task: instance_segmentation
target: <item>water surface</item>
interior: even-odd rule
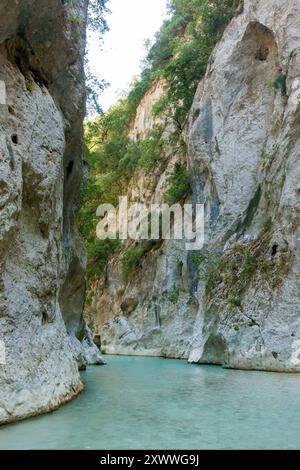
[[[168,360],[156,358],[107,357],[108,367],[91,367],[82,374],[87,388],[77,399],[54,413],[0,428],[0,449],[209,449],[300,449],[300,375],[225,370],[219,367],[190,365],[183,361]]]

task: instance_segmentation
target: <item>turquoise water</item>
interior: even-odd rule
[[[82,374],[87,386],[79,398],[54,413],[0,428],[0,449],[189,449],[300,449],[300,376],[283,374],[224,370],[220,367],[189,365],[185,362],[153,358],[107,357],[108,367],[92,367]]]

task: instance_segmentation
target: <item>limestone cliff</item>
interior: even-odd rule
[[[192,362],[220,364],[227,367],[287,371],[300,371],[300,320],[299,315],[300,295],[299,163],[300,23],[300,6],[298,0],[245,0],[243,12],[232,20],[214,51],[204,79],[200,82],[184,133],[187,152],[170,151],[164,157],[165,165],[146,175],[142,172],[135,174],[129,189],[133,200],[160,202],[167,182],[167,175],[175,161],[187,162],[192,175],[192,201],[205,204],[206,238],[204,249],[199,253],[186,252],[184,241],[167,241],[145,254],[136,273],[126,282],[122,281],[120,261],[116,256],[109,264],[105,281],[100,281],[93,286],[94,297],[88,313],[95,332],[101,335],[103,351],[111,353],[153,355],[187,358]],[[161,95],[156,87],[145,96],[138,109],[132,135],[144,135],[153,124],[151,113],[154,97]]]
[[[103,353],[147,355],[174,357],[187,357],[188,344],[195,318],[195,309],[189,293],[189,279],[184,241],[171,241],[156,244],[142,259],[140,268],[130,276],[129,280],[124,280],[122,273],[122,258],[119,254],[109,263],[106,278],[98,280],[91,288],[93,297],[92,305],[87,308],[88,320],[96,335],[100,335]],[[143,171],[136,172],[127,189],[128,199],[132,202],[160,204],[164,202],[164,195],[168,185],[168,177],[178,160],[186,164],[186,156],[179,147],[171,145],[166,149],[159,164],[151,172]],[[152,112],[153,106],[164,94],[163,83],[159,81],[154,83],[150,90],[146,93],[137,110],[136,117],[131,127],[130,136],[134,141],[141,136],[146,137],[154,126],[161,123],[161,119],[153,119]],[[173,127],[169,124],[163,132],[170,134]],[[134,242],[130,241],[124,246],[135,246]]]
[[[78,364],[82,367],[89,361],[100,361],[82,317],[85,286],[85,257],[81,240],[76,227],[74,214],[78,203],[83,166],[82,155],[82,124],[84,112],[84,90],[83,57],[85,45],[86,0],[77,0],[72,2],[37,0],[19,1],[1,0],[0,5],[0,80],[2,88],[2,99],[0,107],[0,339],[5,347],[5,358],[2,353],[0,369],[0,424],[53,409],[75,396],[83,387],[78,370]]]

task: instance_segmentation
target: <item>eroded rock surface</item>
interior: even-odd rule
[[[188,358],[192,362],[220,364],[227,367],[287,371],[300,371],[300,299],[299,162],[300,140],[299,134],[300,76],[300,3],[296,0],[246,0],[243,12],[231,21],[215,50],[205,77],[199,85],[185,132],[187,155],[170,154],[165,156],[167,163],[163,170],[150,175],[140,174],[133,182],[133,200],[161,202],[168,172],[176,160],[187,161],[193,176],[193,201],[205,204],[206,232],[205,248],[199,253],[186,253],[184,242],[167,241],[143,257],[140,268],[127,284],[122,281],[120,261],[110,262],[106,281],[94,286],[95,295],[89,313],[96,333],[102,336],[103,351],[121,354],[146,354]],[[133,130],[142,137],[149,126],[153,125],[150,115],[154,97],[159,96],[159,90],[152,90],[143,98]],[[280,90],[271,85],[281,75],[287,77]]]
[[[207,243],[207,251],[219,251],[221,259],[217,267],[212,269],[209,286],[204,293],[203,282],[197,287],[202,306],[199,313],[190,354],[191,361],[223,364],[230,367],[284,371],[300,371],[299,346],[299,194],[297,181],[299,177],[299,122],[300,6],[298,1],[278,1],[266,2],[262,1],[245,1],[245,12],[232,22],[214,53],[214,61],[198,90],[191,114],[188,138],[191,165],[199,165],[206,178],[201,194],[209,208],[213,193],[217,195],[219,207],[217,218],[209,209],[207,216],[211,220]],[[276,91],[269,86],[281,74],[286,74],[286,89]]]
[[[18,1],[2,0],[0,6],[0,80],[6,89],[6,99],[0,110],[0,340],[5,344],[6,364],[0,365],[0,424],[53,409],[76,395],[83,387],[78,370],[78,364],[83,368],[87,361],[102,362],[82,318],[85,287],[85,258],[81,240],[75,224],[75,210],[78,205],[83,164],[82,157],[82,125],[84,110],[83,55],[85,44],[85,25],[87,4],[85,0],[72,1],[72,8],[65,2],[40,0]],[[69,20],[71,14],[79,18],[77,26]]]

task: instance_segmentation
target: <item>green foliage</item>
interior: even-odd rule
[[[33,80],[31,79],[26,79],[25,83],[27,91],[30,93],[34,93],[33,92],[35,88],[35,85]]]
[[[155,43],[149,50],[140,79],[133,84],[126,101],[126,116],[129,122],[134,118],[137,107],[145,93],[150,87],[154,80],[162,78],[166,81],[166,96],[155,106],[154,113],[157,115],[171,110],[174,120],[180,130],[181,130],[191,106],[198,83],[205,73],[214,46],[219,39],[225,27],[231,18],[239,12],[238,7],[244,2],[240,0],[193,0],[188,2],[184,0],[171,0],[169,6],[171,14],[170,18],[164,22],[161,30],[157,33]],[[90,0],[88,12],[88,26],[92,31],[97,31],[102,35],[108,28],[105,15],[109,11],[107,7],[107,0]],[[105,82],[97,82],[94,76],[88,71],[87,76],[88,81],[87,90],[89,111],[99,113],[100,109],[98,102],[99,95],[105,86]],[[74,21],[78,20],[74,17]]]
[[[262,147],[260,151],[260,157],[262,160],[266,160],[268,157],[268,155],[266,151],[265,147]]]
[[[168,299],[171,303],[175,304],[178,303],[180,292],[179,288],[174,287],[174,290],[169,294]]]
[[[128,137],[130,125],[132,121],[133,109],[138,103],[137,95],[140,93],[135,91],[135,85],[133,85],[132,91],[127,99],[121,100],[106,113],[98,115],[94,120],[87,122],[85,129],[85,137],[90,165],[90,169],[89,188],[97,188],[98,198],[98,205],[102,203],[108,203],[117,204],[119,194],[125,194],[130,179],[138,168],[148,172],[152,169],[159,160],[163,151],[164,142],[161,137],[161,130],[157,127],[149,134],[148,138],[143,140],[131,141]]]
[[[207,262],[207,254],[200,253],[198,254],[193,254],[192,256],[192,260],[195,265],[198,266],[202,265],[206,260]]]
[[[216,306],[224,302],[228,304],[229,308],[242,308],[242,300],[245,293],[250,285],[255,285],[260,286],[265,282],[272,290],[281,284],[283,277],[287,275],[291,264],[291,259],[289,250],[277,253],[276,257],[270,257],[270,252],[271,234],[264,231],[260,239],[254,240],[247,244],[241,245],[235,245],[230,251],[223,255],[218,257],[212,262],[206,278],[205,296],[208,301],[213,302]]]
[[[88,262],[87,270],[89,278],[91,278],[105,274],[105,269],[110,258],[116,251],[119,245],[119,240],[99,240],[96,235],[96,227],[99,220],[96,216],[96,211],[100,203],[99,200],[99,195],[105,188],[104,184],[101,185],[99,180],[95,178],[94,171],[95,159],[91,161],[92,171],[90,175],[84,197],[83,205],[77,215],[77,219],[80,230],[85,240]],[[107,187],[109,184],[107,181]]]
[[[130,143],[124,148],[125,152],[124,156],[119,160],[118,165],[117,172],[119,169],[120,173],[120,177],[122,175],[123,178],[127,178],[129,179],[133,174],[136,168],[138,160],[139,160],[140,156],[140,151],[139,146],[137,143],[133,142],[134,143]]]
[[[283,97],[287,95],[287,82],[286,84],[287,79],[287,75],[283,73],[280,73],[277,77],[273,83],[273,87],[277,90],[280,90]]]
[[[108,85],[104,80],[99,80],[91,70],[86,55],[85,60],[85,73],[86,95],[86,109],[88,117],[96,113],[101,113],[102,111],[99,101],[100,96],[103,91]],[[96,33],[97,33],[101,41],[104,33],[109,30],[105,15],[110,12],[107,6],[108,0],[88,0],[87,21],[87,29]],[[82,31],[84,24],[84,19],[79,16],[73,0],[62,0],[67,12],[67,17],[72,26],[73,26],[74,40],[79,43],[82,36]]]
[[[131,88],[129,92],[128,96],[126,100],[126,108],[127,122],[130,124],[135,117],[137,108],[146,92],[148,91],[152,84],[152,78],[149,70],[145,69],[142,73],[140,79],[135,81],[131,84]]]
[[[250,226],[252,222],[258,208],[261,198],[262,192],[260,184],[257,188],[253,197],[250,201],[243,218],[241,222],[240,221],[237,227],[237,232],[240,232],[244,230]]]
[[[85,80],[86,102],[86,111],[87,115],[100,114],[102,113],[102,109],[99,103],[100,97],[104,90],[108,87],[108,83],[104,80],[99,80],[94,74],[91,70],[89,66],[86,61],[85,68]]]
[[[155,44],[150,48],[141,77],[134,82],[126,98],[122,99],[106,113],[102,113],[98,104],[100,94],[108,84],[96,80],[92,73],[86,68],[88,104],[89,114],[97,112],[98,116],[85,125],[85,135],[90,172],[86,192],[84,204],[78,215],[80,227],[86,240],[89,259],[89,272],[93,273],[93,264],[97,264],[99,271],[104,270],[99,260],[102,255],[106,265],[115,248],[112,242],[99,242],[96,237],[95,230],[98,221],[95,214],[98,206],[103,203],[117,204],[119,195],[126,193],[130,179],[138,169],[149,173],[160,160],[166,144],[174,146],[183,154],[185,150],[181,137],[181,131],[192,102],[199,81],[204,75],[213,48],[231,17],[236,13],[237,6],[242,2],[238,0],[225,0],[221,2],[214,0],[172,0],[169,5],[171,14],[170,18],[166,20],[156,37]],[[155,105],[154,113],[158,115],[167,111],[177,125],[177,131],[167,143],[163,141],[161,129],[156,129],[143,140],[130,141],[128,135],[138,107],[143,97],[157,79],[163,79],[166,84],[165,96]],[[176,163],[173,173],[169,177],[169,186],[165,194],[166,202],[173,204],[184,199],[189,194],[191,175],[181,163]],[[108,29],[105,16],[108,11],[107,0],[89,0],[88,21],[89,28],[102,34]],[[147,251],[151,245],[143,244],[125,251],[123,258],[123,272],[125,279],[138,266],[141,258]],[[70,11],[70,18],[74,24],[78,21],[71,16],[77,12]]]
[[[99,220],[96,216],[96,211],[99,204],[98,195],[98,186],[96,183],[90,182],[85,197],[85,203],[78,213],[77,218],[80,230],[84,237],[85,241],[86,249],[88,260],[87,272],[89,277],[99,276],[105,274],[105,269],[110,258],[116,251],[119,245],[119,240],[99,240],[96,235],[96,227]]]
[[[89,261],[87,271],[89,276],[100,276],[104,274],[108,263],[111,257],[118,249],[120,245],[120,241],[107,239],[108,240],[102,240],[96,239],[96,240],[87,244],[86,248]]]
[[[140,92],[133,88],[132,93],[127,99],[120,100],[118,104],[114,106],[105,114],[101,114],[94,119],[86,123],[85,130],[85,138],[87,149],[87,155],[90,167],[88,182],[85,194],[85,200],[78,217],[81,230],[87,242],[89,273],[93,272],[92,265],[95,259],[93,253],[99,246],[95,231],[97,223],[96,211],[99,204],[108,203],[117,206],[119,195],[126,194],[129,181],[137,169],[149,172],[160,158],[164,143],[159,129],[154,129],[146,140],[131,141],[128,137],[134,106],[138,104]]]
[[[124,281],[128,281],[128,280],[136,271],[141,265],[141,261],[144,256],[155,246],[156,242],[151,240],[141,242],[138,246],[132,247],[127,248],[123,254],[121,259],[122,261],[122,272]]]
[[[221,2],[217,0],[170,0],[169,7],[172,16],[166,20],[156,38],[155,44],[151,47],[147,59],[148,65],[153,78],[163,77],[167,83],[166,95],[155,107],[155,115],[171,109],[173,110],[173,117],[179,128],[181,128],[190,109],[195,92],[199,81],[204,75],[214,46],[219,39],[225,27],[229,21],[238,11],[238,7],[243,3],[239,0],[225,0]]]
[[[101,35],[108,31],[108,27],[105,15],[110,12],[107,6],[108,0],[89,0],[88,5],[88,27],[93,31]]]
[[[123,177],[131,178],[137,168],[144,169],[147,173],[152,169],[160,158],[160,154],[159,150],[162,144],[162,143],[155,139],[151,138],[150,139],[135,141],[137,142],[129,142],[127,146],[125,155],[119,162],[119,168],[123,176]]]
[[[240,277],[241,281],[247,283],[251,278],[255,272],[257,266],[255,258],[252,253],[246,251],[245,256],[245,257],[243,261],[242,268],[240,273]]]
[[[251,319],[251,320],[248,321],[243,323],[235,324],[233,325],[233,329],[237,332],[243,329],[248,328],[252,328],[254,326],[259,326],[258,323]]]
[[[138,163],[138,166],[147,172],[150,172],[151,170],[156,164],[160,160],[163,144],[162,140],[158,140],[154,137],[140,142],[139,141],[140,155]]]
[[[81,28],[83,24],[83,20],[77,15],[75,14],[71,14],[69,17],[69,21],[74,25]]]
[[[241,309],[242,307],[242,302],[240,297],[232,297],[229,301],[229,308],[233,310],[233,309],[237,308]]]
[[[264,229],[265,233],[266,232],[270,231],[273,225],[273,222],[272,217],[269,217],[265,219],[263,223]]]
[[[152,112],[153,116],[156,117],[160,116],[163,113],[168,109],[169,103],[169,99],[168,95],[166,95],[162,97],[153,105]]]
[[[245,245],[237,245],[228,256],[225,255],[219,258],[210,271],[207,278],[206,285],[206,294],[211,295],[218,285],[223,284],[224,289],[226,285],[226,295],[231,294],[229,301],[229,305],[231,308],[235,306],[240,308],[240,300],[250,281],[255,274],[258,267],[258,261],[253,252]]]
[[[179,129],[189,109],[199,80],[204,74],[213,46],[221,34],[226,24],[235,13],[238,0],[227,0],[222,2],[202,0],[195,0],[188,2],[181,0],[173,0],[170,4],[171,17],[164,24],[157,36],[156,41],[149,51],[145,68],[139,80],[134,82],[126,99],[121,100],[105,114],[101,114],[93,121],[87,124],[86,139],[91,167],[90,189],[98,192],[99,203],[116,201],[116,194],[125,187],[137,167],[149,172],[160,158],[163,143],[161,137],[151,136],[146,140],[133,143],[127,137],[138,106],[144,95],[157,78],[164,78],[167,84],[166,97],[155,106],[155,112],[160,113],[165,109],[173,109],[174,119]],[[183,198],[189,190],[189,176],[186,170],[177,167],[174,176],[170,178],[170,187],[165,197],[171,202],[176,202]],[[87,86],[90,108],[99,112],[98,98],[106,85],[103,81],[97,84],[92,74],[87,73]],[[93,18],[98,17],[100,22],[98,26],[102,32],[107,28],[104,18],[107,10],[106,1],[90,0],[89,13],[90,22],[94,26]]]
[[[168,180],[169,187],[165,193],[165,199],[167,203],[171,205],[181,201],[188,195],[191,189],[191,177],[188,171],[180,162],[176,162],[173,172],[169,177]]]

